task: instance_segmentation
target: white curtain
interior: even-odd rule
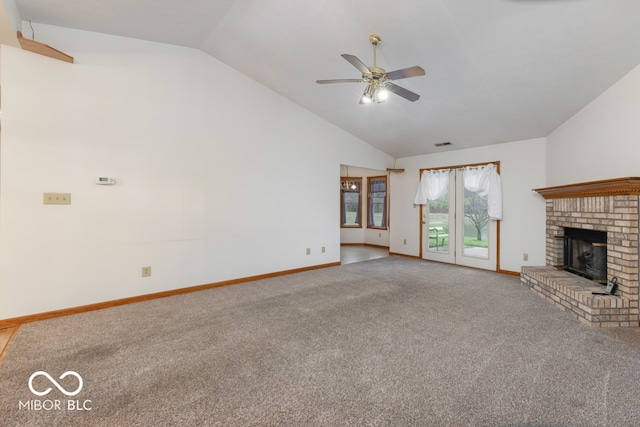
[[[491,220],[502,220],[502,200],[501,179],[494,164],[486,164],[488,165],[477,167],[467,167],[463,169],[463,175],[464,185],[466,189],[472,192],[476,192],[483,196],[488,196],[488,214]]]
[[[414,204],[426,205],[428,200],[437,200],[443,197],[447,192],[449,180],[450,169],[442,169],[440,170],[426,170],[422,172],[420,183],[414,200]]]

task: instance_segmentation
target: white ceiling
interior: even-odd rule
[[[198,48],[392,156],[402,157],[546,136],[640,63],[640,0],[324,0],[318,1],[260,0],[15,0],[23,20]],[[417,65],[426,69],[426,76],[395,81],[399,85],[422,96],[415,104],[393,94],[385,104],[359,105],[364,83],[317,85],[317,79],[360,78],[360,72],[340,56],[343,52],[355,55],[368,65],[373,65],[373,51],[367,35],[374,32],[383,39],[377,53],[377,65],[389,71]],[[438,148],[433,144],[450,141],[452,146]],[[25,36],[31,36],[29,27],[23,28]]]

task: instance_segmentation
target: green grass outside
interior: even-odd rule
[[[346,221],[344,225],[360,225],[355,223],[356,216],[356,212],[346,212],[345,215]],[[381,224],[382,220],[382,213],[374,213],[374,224]]]
[[[488,246],[488,240],[477,240],[474,235],[474,237],[470,237],[466,236],[464,238],[464,245],[467,246],[478,247],[482,247],[487,248]]]
[[[488,248],[488,240],[481,240],[479,241],[474,238],[476,237],[464,237],[464,246],[471,247],[479,247]],[[443,238],[439,239],[438,242],[439,246],[448,245],[449,241],[448,237]],[[431,236],[430,241],[430,247],[435,247],[435,238]]]
[[[356,212],[346,212],[345,215],[346,221],[344,225],[358,225],[360,224],[356,224],[355,221],[357,214]]]

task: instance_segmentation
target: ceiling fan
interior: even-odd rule
[[[359,104],[366,104],[374,102],[384,102],[388,96],[388,92],[392,92],[412,102],[418,101],[420,95],[403,88],[392,82],[393,80],[421,76],[425,75],[425,70],[419,66],[415,66],[394,71],[387,72],[383,69],[376,66],[376,46],[381,43],[381,38],[375,34],[369,34],[369,40],[373,47],[373,66],[368,67],[359,59],[355,55],[345,54],[340,55],[360,71],[362,72],[362,78],[358,79],[345,79],[317,80],[317,84],[346,83],[356,83],[365,82],[367,84]]]

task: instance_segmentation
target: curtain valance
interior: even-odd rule
[[[488,205],[488,214],[490,219],[497,220],[502,220],[502,202],[501,179],[494,164],[487,164],[487,165],[476,167],[465,167],[462,172],[463,174],[464,185],[467,190],[478,193],[483,196],[487,195]]]
[[[501,178],[497,171],[496,165],[490,163],[486,165],[462,168],[463,179],[465,188],[470,191],[475,192],[488,196],[488,214],[491,219],[498,220],[502,220],[502,199]],[[445,195],[449,181],[449,175],[452,169],[442,169],[438,170],[426,170],[422,172],[421,178],[416,195],[414,200],[414,204],[426,205],[428,200],[437,200]]]
[[[423,171],[418,190],[413,204],[427,204],[427,200],[437,200],[441,198],[446,194],[449,182],[450,169],[443,169],[439,170],[427,170]]]

